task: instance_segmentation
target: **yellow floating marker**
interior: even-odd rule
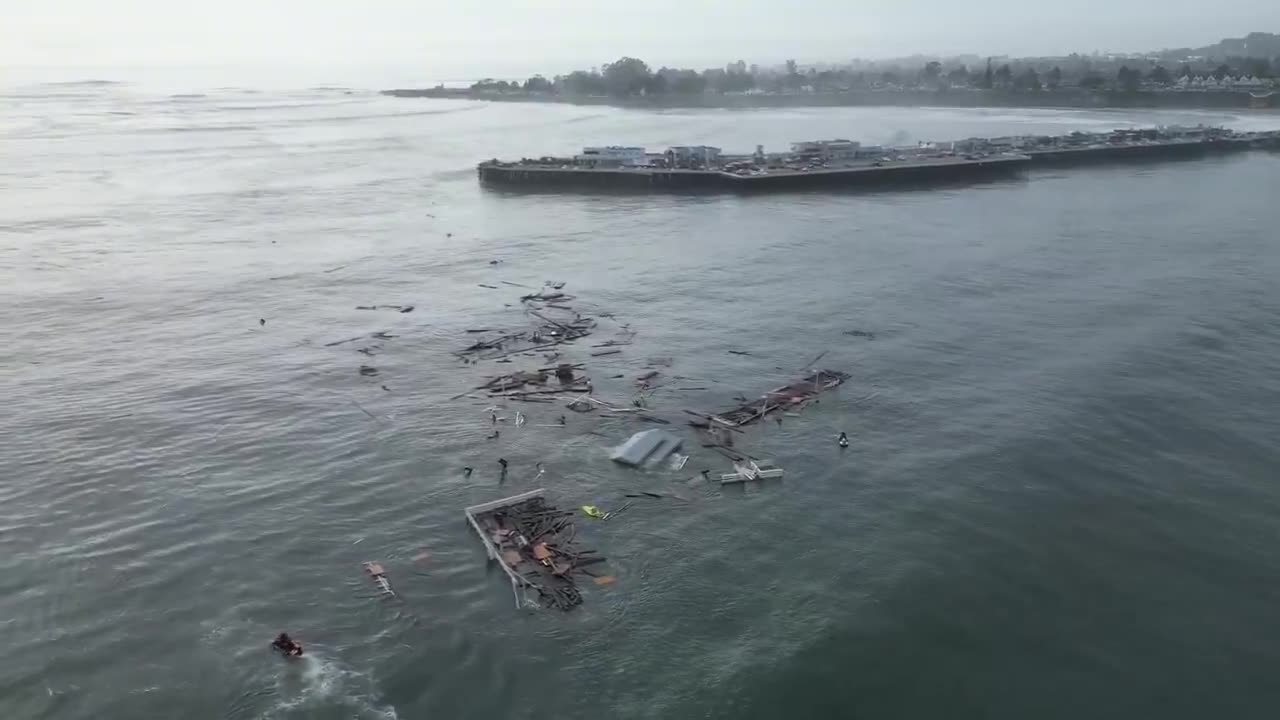
[[[606,519],[607,513],[592,505],[584,505],[580,507],[587,516],[597,519]]]

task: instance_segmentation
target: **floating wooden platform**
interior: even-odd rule
[[[539,489],[465,508],[466,518],[480,538],[490,559],[498,563],[510,579],[517,607],[525,605],[523,591],[528,588],[536,591],[541,606],[569,610],[583,602],[573,576],[576,572],[598,578],[584,567],[605,561],[593,551],[578,548],[574,542],[573,512],[559,509],[549,505],[544,498],[545,490]]]

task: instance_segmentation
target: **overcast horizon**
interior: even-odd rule
[[[825,0],[792,3],[708,0],[697,7],[671,0],[651,0],[643,4],[584,0],[493,0],[481,9],[400,0],[385,0],[373,9],[329,0],[226,0],[216,6],[179,7],[157,0],[122,0],[111,4],[82,0],[63,0],[56,8],[31,0],[16,0],[0,30],[0,64],[14,68],[87,69],[274,67],[293,69],[395,70],[438,79],[554,74],[598,65],[628,54],[657,66],[714,67],[738,59],[769,66],[793,57],[803,63],[840,63],[854,58],[883,59],[918,55],[1041,56],[1080,53],[1132,53],[1209,45],[1227,37],[1280,30],[1280,3],[1226,1],[1215,6],[1212,13],[1145,0],[1121,3],[1090,0],[1020,12],[1014,19],[993,0],[976,0],[964,5],[908,0],[870,0],[855,7]]]

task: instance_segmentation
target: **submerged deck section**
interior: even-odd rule
[[[770,391],[760,398],[723,412],[708,416],[709,420],[730,427],[737,427],[753,423],[763,418],[769,413],[790,408],[800,408],[812,401],[822,392],[840,385],[850,377],[847,373],[829,370],[818,370],[811,373],[808,377]]]

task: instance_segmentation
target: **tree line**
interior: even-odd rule
[[[1280,58],[1233,57],[1209,67],[1182,63],[1174,70],[1151,61],[1098,59],[1074,54],[1058,61],[1030,60],[995,63],[991,58],[977,68],[961,63],[926,62],[923,66],[880,64],[867,67],[802,68],[792,59],[779,68],[760,68],[740,60],[724,67],[702,70],[662,67],[654,71],[645,61],[629,56],[590,70],[579,70],[550,79],[538,74],[521,81],[485,79],[471,85],[476,92],[518,92],[561,95],[630,97],[645,95],[763,92],[835,92],[874,89],[930,89],[966,88],[1028,92],[1074,87],[1093,90],[1110,89],[1134,93],[1145,86],[1170,86],[1183,76],[1223,78],[1250,75],[1267,80],[1280,70]]]

